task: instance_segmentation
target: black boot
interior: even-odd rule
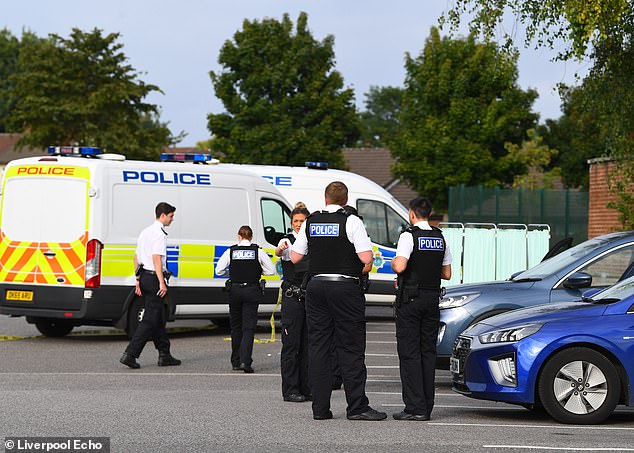
[[[168,352],[166,353],[159,353],[158,366],[176,366],[181,365],[182,361],[175,358]]]
[[[129,367],[129,368],[136,369],[140,368],[140,364],[137,362],[135,357],[126,352],[124,352],[120,359],[120,363],[121,363]]]

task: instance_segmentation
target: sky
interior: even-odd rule
[[[161,110],[161,120],[168,123],[173,135],[185,130],[188,136],[177,146],[194,146],[196,142],[208,139],[207,114],[224,112],[222,102],[215,97],[208,72],[222,70],[217,61],[221,46],[241,29],[244,19],[282,18],[287,12],[294,24],[301,11],[308,13],[308,27],[319,42],[329,35],[334,35],[336,68],[343,76],[345,87],[354,88],[357,107],[364,110],[365,95],[371,86],[403,86],[405,54],[419,56],[432,26],[437,25],[437,18],[453,4],[451,0],[149,0],[0,0],[0,28],[6,28],[19,38],[26,29],[43,38],[52,32],[67,38],[73,28],[89,31],[97,27],[107,33],[118,32],[129,64],[140,74],[139,79],[158,86],[164,94],[153,93],[146,100],[159,106]],[[524,89],[533,88],[538,90],[539,96],[533,107],[542,120],[560,117],[560,99],[556,92],[557,83],[574,83],[575,72],[583,68],[573,63],[551,62],[554,52],[546,49],[535,50],[522,48],[518,65],[520,86]]]

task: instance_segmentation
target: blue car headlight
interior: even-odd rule
[[[479,340],[482,344],[487,344],[507,342],[515,342],[534,334],[535,333],[540,330],[543,324],[534,323],[526,325],[497,330],[485,333],[478,336]]]
[[[442,309],[460,307],[474,300],[481,295],[478,293],[473,293],[471,294],[459,295],[455,296],[451,295],[447,295],[442,298],[439,304],[439,308]]]

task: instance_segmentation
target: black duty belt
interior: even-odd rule
[[[360,281],[358,277],[337,276],[319,275],[314,277],[313,276],[312,280],[320,281],[343,282],[351,282],[356,284]]]
[[[259,286],[259,282],[255,283],[249,282],[233,282],[232,280],[231,286],[234,287],[254,287]]]

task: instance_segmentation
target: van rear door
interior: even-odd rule
[[[7,168],[2,191],[2,204],[0,210],[0,282],[11,283],[29,283],[57,285],[83,286],[85,266],[89,211],[88,195],[89,173],[88,168],[48,163],[18,165]]]

